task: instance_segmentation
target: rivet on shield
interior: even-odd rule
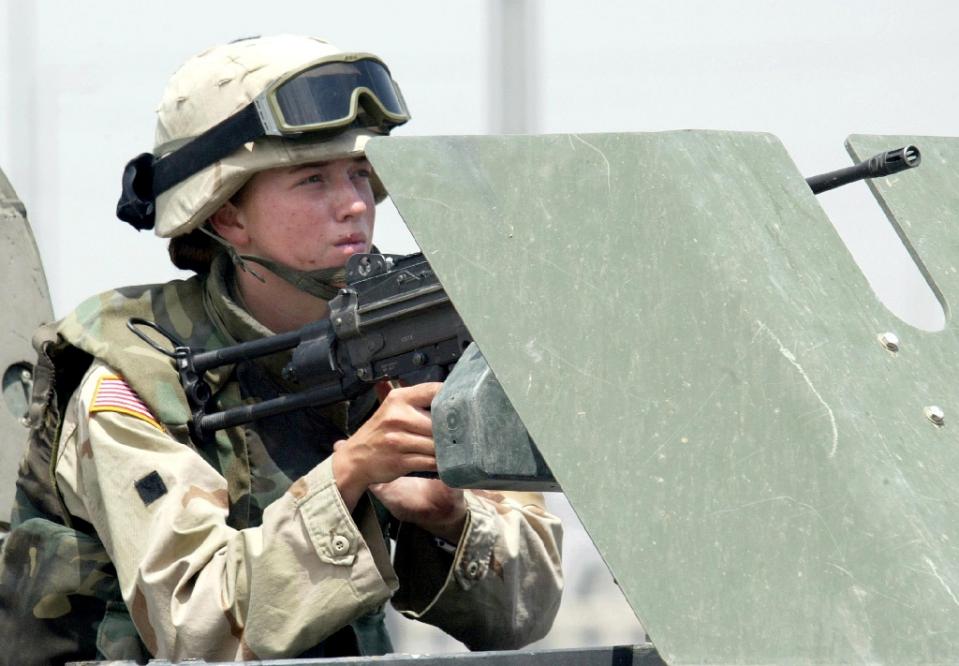
[[[876,336],[884,348],[891,352],[898,352],[900,343],[898,336],[894,333],[890,332],[886,332]]]
[[[944,412],[941,408],[935,405],[924,407],[924,414],[929,420],[937,426],[943,426],[945,417]]]

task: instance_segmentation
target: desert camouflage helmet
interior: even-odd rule
[[[190,59],[170,79],[158,109],[154,155],[157,160],[170,154],[250,105],[254,99],[286,76],[318,61],[362,58],[366,54],[349,54],[319,39],[291,34],[244,39],[211,48]],[[387,133],[389,126],[406,122],[373,123],[354,122],[345,131],[305,132],[293,140],[277,136],[260,136],[173,185],[155,197],[155,233],[161,237],[173,237],[188,233],[199,226],[226,201],[240,189],[253,174],[266,169],[363,155],[366,142],[373,136]],[[386,196],[382,184],[373,176],[373,187],[377,203]],[[405,111],[397,86],[396,92]]]

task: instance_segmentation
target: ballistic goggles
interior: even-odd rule
[[[313,62],[278,79],[238,112],[164,156],[157,159],[152,153],[144,153],[134,158],[126,165],[122,180],[123,190],[117,206],[117,216],[138,229],[150,229],[154,226],[155,200],[160,194],[256,139],[267,136],[297,138],[308,134],[340,131],[358,122],[358,117],[363,115],[362,126],[376,126],[385,132],[408,121],[410,116],[401,92],[385,64],[374,55],[363,53],[350,53],[325,58]]]

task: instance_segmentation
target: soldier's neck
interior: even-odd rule
[[[265,280],[261,281],[248,272],[239,270],[236,275],[236,282],[243,305],[255,319],[275,333],[282,333],[291,331],[328,316],[329,308],[325,301],[300,290],[261,266],[255,266],[255,272]]]

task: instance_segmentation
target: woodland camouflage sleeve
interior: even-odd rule
[[[264,511],[262,526],[237,531],[227,526],[228,484],[198,453],[170,438],[145,409],[128,402],[125,409],[112,409],[104,391],[122,389],[109,368],[96,364],[84,381],[65,424],[56,474],[70,511],[94,525],[117,569],[124,599],[142,638],[153,656],[167,659],[246,660],[295,656],[360,615],[382,605],[397,585],[376,519],[362,520],[358,529],[335,487],[329,460],[317,466]]]
[[[515,649],[545,636],[551,627],[559,607],[563,585],[561,562],[562,526],[558,518],[546,512],[542,495],[537,493],[490,492],[477,490],[466,492],[469,518],[458,546],[453,554],[446,553],[427,532],[410,525],[401,525],[394,564],[401,586],[393,600],[393,605],[405,615],[437,626],[475,650]]]

